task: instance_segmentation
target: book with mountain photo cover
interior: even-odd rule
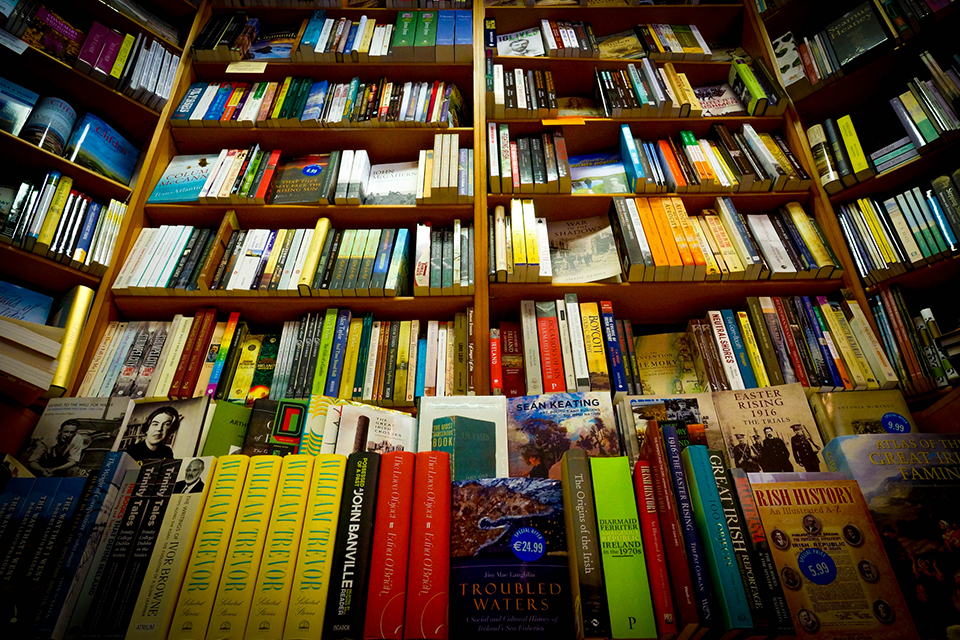
[[[626,173],[620,153],[616,152],[589,154],[570,157],[569,161],[573,195],[596,194],[623,194],[630,193]]]
[[[416,205],[416,197],[418,170],[418,161],[374,165],[371,169],[364,202],[367,205]]]
[[[554,284],[570,284],[600,281],[619,278],[621,273],[621,265],[617,251],[615,238],[608,219],[600,217],[593,217],[579,220],[568,220],[548,222],[548,236],[550,256],[553,274],[552,280]]]

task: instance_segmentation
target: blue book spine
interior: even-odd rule
[[[724,623],[725,630],[752,628],[753,622],[747,601],[746,594],[733,550],[733,545],[706,447],[699,445],[690,445],[681,452],[682,462],[690,484],[690,495],[697,527],[704,542],[704,554],[710,567],[710,577]]]
[[[305,30],[300,42],[300,48],[308,47],[314,49],[326,18],[326,14],[324,10],[315,10],[312,15]]]
[[[833,386],[842,389],[844,386],[842,378],[827,345],[811,302],[809,296],[802,296],[804,310],[816,338],[817,343],[829,371]]]
[[[635,192],[638,180],[644,179],[644,174],[638,151],[631,131],[629,125],[623,124],[621,128],[620,144],[621,148],[621,156],[628,180],[628,186],[631,192]]]
[[[844,453],[843,448],[844,441],[858,436],[840,436],[833,439],[825,445],[822,452],[824,460],[826,464],[826,471],[843,473],[849,479],[856,479]]]
[[[425,385],[426,363],[426,357],[427,343],[426,338],[420,338],[418,342],[418,352],[415,393],[416,398],[424,396]]]
[[[353,110],[353,105],[358,98],[359,82],[359,77],[354,77],[351,81],[348,88],[347,100],[343,112],[341,116],[341,120],[345,119],[349,120]]]
[[[316,82],[312,86],[303,113],[300,118],[301,122],[319,120],[327,95],[329,85],[328,81],[325,80]]]
[[[170,117],[171,121],[181,120],[186,121],[194,110],[208,83],[204,82],[192,83],[179,105]]]
[[[54,498],[61,479],[52,477],[35,478],[29,494],[20,504],[14,517],[16,526],[9,546],[5,547],[6,555],[0,566],[0,587],[5,590],[14,585],[19,585],[43,532],[43,520],[49,521],[52,514],[49,510],[54,502]]]
[[[346,38],[346,42],[343,51],[343,57],[345,58],[349,56],[358,33],[359,29],[359,23],[353,23],[349,25],[350,27],[350,31]]]
[[[218,90],[215,96],[202,119],[209,120],[219,121],[223,114],[225,107],[234,88],[233,83],[223,83]]]
[[[753,237],[748,231],[742,215],[736,208],[730,197],[724,197],[723,201],[730,213],[730,217],[733,222],[737,232],[742,238],[746,247],[751,253],[750,257],[756,264],[762,264],[759,255],[759,250],[756,245]]]
[[[927,203],[933,215],[938,227],[951,251],[957,250],[957,239],[940,203],[933,190],[926,190],[924,193]]]
[[[818,265],[812,253],[800,235],[798,230],[792,220],[786,215],[780,214],[780,219],[787,231],[790,237],[801,256],[806,262],[808,268],[816,268],[824,265]]]
[[[455,45],[472,46],[473,40],[473,31],[472,12],[468,10],[457,10],[455,18]]]
[[[85,221],[75,250],[72,259],[75,262],[84,263],[92,241],[95,230],[103,209],[102,205],[91,201]]]
[[[32,490],[34,478],[11,478],[7,483],[0,497],[0,548],[9,549],[11,539],[15,534],[19,526],[18,513],[22,518],[22,510],[28,497]]]
[[[681,458],[681,452],[676,427],[664,423],[661,428],[667,462],[670,468],[670,474],[678,509],[678,514],[694,587],[698,609],[701,613],[701,623],[709,624],[713,618],[707,583],[707,574],[701,541],[694,520],[694,516],[688,487]]]
[[[436,47],[444,46],[452,48],[455,44],[455,30],[456,12],[452,10],[441,10],[438,15],[436,27]]]
[[[381,239],[376,258],[370,286],[371,290],[382,290],[385,284],[396,233],[395,229],[385,229],[381,235]]]
[[[113,359],[111,362],[100,388],[94,397],[109,397],[120,371],[120,369],[129,349],[133,342],[136,336],[138,323],[130,322],[124,331]]]
[[[746,389],[758,388],[758,384],[750,363],[748,355],[744,346],[742,337],[738,328],[736,318],[731,310],[725,308],[721,313],[737,362]]]
[[[628,393],[627,380],[623,357],[620,350],[618,337],[616,329],[616,323],[610,302],[601,301],[600,305],[603,324],[603,330],[608,364],[611,375],[611,384],[614,403],[618,402]]]
[[[334,397],[338,395],[348,337],[349,327],[353,314],[347,309],[341,309],[338,313],[330,362],[324,394],[329,397]]]

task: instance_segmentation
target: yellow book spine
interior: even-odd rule
[[[733,191],[736,191],[739,186],[739,181],[719,150],[719,146],[714,140],[708,140],[707,142],[711,148],[719,166],[723,172]]]
[[[279,114],[282,109],[283,105],[288,93],[293,77],[286,77],[282,84],[279,92],[273,104],[270,115],[269,120],[275,120],[279,118]]]
[[[229,549],[229,544],[251,460],[246,455],[231,455],[218,458],[210,495],[205,505],[199,529],[196,537],[169,631],[168,640],[203,640],[206,634],[206,625],[211,615],[219,581]]]
[[[698,216],[695,220],[701,238],[704,239],[709,249],[709,254],[711,254],[716,262],[717,266],[720,271],[720,280],[729,280],[729,270],[720,252],[717,244],[706,219]]]
[[[273,456],[256,456],[251,459],[229,545],[229,551],[225,561],[206,635],[206,640],[243,640],[272,509],[277,491],[277,486],[284,458]]]
[[[329,219],[324,217],[318,220],[311,241],[301,272],[300,278],[298,282],[298,289],[301,296],[311,296],[311,287],[316,271],[322,249],[327,233],[329,233],[331,226]]]
[[[737,320],[739,325],[750,364],[757,381],[758,387],[762,388],[771,386],[770,381],[763,363],[759,350],[755,335],[746,312],[740,311],[737,314]]]
[[[879,248],[884,259],[888,265],[893,265],[901,261],[890,244],[887,235],[878,219],[875,211],[870,200],[866,198],[861,198],[857,203],[861,211],[865,221]]]
[[[702,105],[696,95],[687,75],[683,73],[678,73],[677,75],[681,84],[686,97],[686,101],[690,103],[691,107],[690,117],[701,117],[703,110]],[[712,173],[712,168],[710,168],[710,172]],[[709,168],[709,163],[706,164]]]
[[[841,335],[849,346],[850,351],[856,364],[865,378],[868,389],[879,389],[880,385],[869,364],[865,354],[852,328],[848,322],[839,303],[830,303],[830,307]]]
[[[663,43],[660,39],[656,32],[656,30],[652,24],[647,24],[646,26],[650,36],[658,50],[658,53],[662,54],[669,53],[670,49],[665,47]]]
[[[341,399],[352,399],[353,389],[358,362],[359,353],[363,322],[362,318],[353,318],[350,323],[344,361],[344,366],[341,378],[341,382],[337,397]]]
[[[526,282],[527,264],[526,251],[525,230],[522,201],[516,198],[511,200],[511,226],[513,257],[514,271],[514,282]]]
[[[46,255],[54,236],[59,222],[66,205],[73,183],[72,178],[64,176],[60,179],[49,209],[44,221],[33,249],[34,254]]]
[[[811,224],[808,216],[799,203],[795,202],[790,202],[785,206],[801,237],[813,256],[818,266],[822,267],[826,265],[831,265],[832,261],[825,247]]]
[[[109,74],[112,77],[119,80],[135,41],[134,36],[130,34],[126,34],[123,40],[117,56]]]
[[[828,326],[834,343],[841,357],[855,390],[866,390],[868,386],[867,379],[860,367],[854,354],[850,343],[837,320],[829,303],[821,298],[824,302],[819,302],[819,307]]]
[[[713,252],[701,226],[699,220],[687,218],[687,222],[694,236],[705,266],[705,280],[719,280],[721,276],[721,271],[717,260]]]
[[[334,454],[323,454],[316,457],[311,488],[307,506],[283,634],[284,640],[312,640],[319,637],[323,624],[330,579],[346,462],[346,456]]]
[[[328,408],[334,403],[336,399],[325,396],[315,394],[310,396],[307,417],[301,442],[300,454],[319,455],[323,441],[323,436]]]
[[[281,640],[295,572],[300,540],[302,534],[305,514],[313,478],[315,456],[302,454],[284,456],[276,498],[272,511],[258,576],[253,593],[251,612],[246,626],[245,640]]]
[[[432,180],[434,164],[434,152],[431,148],[426,151],[424,168],[423,185],[423,203],[431,203],[434,196],[432,188]]]
[[[376,21],[372,19],[368,19],[367,23],[366,23],[360,46],[358,49],[358,53],[364,57],[368,56],[371,43],[376,25]]]
[[[241,354],[237,364],[235,374],[227,400],[234,401],[234,400],[245,401],[251,388],[258,358],[264,336],[257,334],[249,334],[242,346]]]
[[[527,277],[526,282],[539,282],[540,265],[539,246],[536,221],[536,215],[533,200],[527,199],[522,201],[522,205],[524,222],[524,229],[525,249],[527,268]]]
[[[610,391],[610,382],[606,359],[601,319],[598,304],[594,302],[580,304],[581,319],[589,374],[591,391]]]
[[[265,273],[272,274],[276,266],[287,231],[286,229],[279,229],[278,231],[271,249],[269,258],[264,270]]]
[[[669,225],[683,265],[687,266],[694,265],[694,260],[676,210],[674,203],[679,198],[663,198],[661,201],[663,206],[667,221]]]
[[[743,280],[745,275],[745,270],[737,252],[727,234],[722,222],[718,216],[714,215],[707,215],[705,218],[717,244],[718,248],[723,259],[727,266],[731,280]]]
[[[860,177],[860,173],[865,171],[870,173],[870,166],[864,153],[859,140],[850,115],[846,115],[837,120],[837,124],[850,159],[851,168],[854,174]]]
[[[86,319],[94,299],[94,291],[90,288],[83,285],[77,285],[67,307],[62,313],[66,313],[66,320],[62,323],[65,330],[61,343],[56,370],[46,397],[59,397],[65,394],[69,386]]]
[[[406,400],[406,389],[409,364],[410,321],[402,321],[400,324],[399,337],[397,352],[397,359],[395,368],[393,400],[395,406],[401,406],[405,404]]]
[[[778,163],[789,177],[799,179],[799,178],[789,161],[783,153],[770,134],[760,133],[759,137]]]

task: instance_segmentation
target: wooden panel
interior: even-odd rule
[[[0,243],[0,270],[4,275],[2,279],[31,288],[41,288],[54,294],[63,294],[75,285],[83,285],[96,289],[100,281],[99,277],[75,269],[40,255],[25,251],[9,244]]]
[[[145,210],[152,226],[184,224],[200,227],[218,227],[226,211],[235,210],[242,228],[295,228],[312,227],[320,217],[328,217],[334,227],[412,227],[418,223],[427,222],[450,225],[454,219],[473,219],[473,205],[429,205],[421,206],[407,205],[359,206],[337,205],[270,205],[187,204],[183,205],[146,205]]]

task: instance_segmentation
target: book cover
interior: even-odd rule
[[[695,87],[694,92],[702,107],[704,117],[721,117],[744,116],[748,115],[744,106],[740,101],[730,85],[726,83]]]
[[[496,36],[496,46],[498,55],[505,56],[539,57],[544,55],[543,43],[540,29],[535,27],[515,32]]]
[[[370,205],[414,205],[417,188],[418,161],[405,162],[373,165],[370,170],[365,196],[363,204]]]
[[[593,217],[585,219],[549,222],[548,227],[550,254],[554,283],[573,284],[598,281],[620,277],[621,266],[616,247],[616,240],[608,219],[604,217]]]
[[[17,137],[37,102],[39,95],[5,79],[0,78],[0,130],[6,131]]]
[[[693,357],[687,342],[689,336],[684,332],[674,332],[661,334],[639,335],[634,338],[634,343],[643,395],[665,396],[683,393],[699,393],[705,390],[698,381],[693,361]]]
[[[261,32],[243,55],[243,60],[277,60],[290,59],[293,50],[299,40],[300,22],[296,24],[276,27],[265,33]]]
[[[750,472],[815,472],[822,471],[822,456],[823,442],[812,415],[802,386],[798,382],[793,384],[750,390],[714,392],[713,399],[729,458],[736,466]],[[749,454],[742,444],[750,447]]]
[[[425,396],[420,399],[418,414],[419,427],[418,451],[446,451],[451,457],[451,473],[454,480],[465,480],[488,477],[505,477],[509,475],[507,440],[507,397],[445,397]]]
[[[960,530],[955,526],[954,507],[960,475],[955,464],[960,458],[960,444],[953,435],[902,433],[897,431],[908,426],[892,422],[887,433],[836,437],[825,448],[826,471],[840,471],[858,483],[873,522],[879,531],[888,559],[922,637],[944,637],[958,622],[954,608],[948,605],[956,593],[956,586],[942,568],[953,566],[952,558],[960,547]]]
[[[626,172],[620,154],[615,153],[600,153],[569,157],[570,175],[573,194],[623,194],[630,193]]]
[[[217,158],[215,155],[180,155],[172,159],[148,199],[148,204],[161,204],[191,202],[196,202]]]
[[[277,166],[276,173],[271,188],[270,204],[315,204],[320,202],[323,191],[321,187],[325,177],[324,172],[327,168],[329,160],[329,154],[313,154],[288,160]]]
[[[344,455],[359,452],[386,453],[390,451],[417,451],[417,420],[409,415],[396,411],[374,407],[369,405],[357,405],[349,404],[342,407],[335,452]]]
[[[650,461],[640,458],[634,468],[633,477],[636,501],[644,549],[644,555],[649,579],[656,626],[660,636],[675,635],[678,629],[676,610],[671,595],[669,574],[663,538],[660,526],[656,498],[656,490],[653,480]]]
[[[849,73],[853,68],[861,66],[887,48],[892,41],[869,2],[863,2],[828,25],[826,31],[830,44],[836,55],[836,59],[845,73]]]
[[[71,67],[79,55],[84,39],[84,33],[73,27],[57,14],[48,10],[41,5],[31,20],[22,14],[21,18],[30,20],[22,36],[23,41],[49,54]]]
[[[825,443],[839,436],[867,434],[904,433],[917,433],[917,428],[902,392],[898,389],[887,390],[851,391],[812,394],[809,400],[811,409]]]
[[[125,185],[129,184],[139,157],[139,150],[125,139],[122,135],[106,122],[91,113],[86,113],[75,126],[67,144],[64,156],[68,160]]]
[[[799,638],[849,638],[851,633],[880,640],[919,638],[884,550],[890,550],[886,536],[882,539],[871,519],[859,486],[852,480],[809,480],[793,482],[753,482],[753,490],[762,523],[771,544],[771,548]]]
[[[205,396],[186,400],[150,402],[137,404],[131,410],[124,429],[118,434],[113,449],[125,451],[138,462],[147,459],[157,459],[189,458],[195,456],[209,403],[209,398]]]
[[[454,482],[452,488],[452,517],[450,525],[450,637],[478,637],[492,633],[499,638],[554,638],[569,634],[572,625],[568,576],[567,550],[560,481],[541,478],[520,478],[515,477]]]
[[[575,447],[586,451],[589,456],[620,456],[620,444],[609,393],[602,392],[558,393],[508,399],[507,418],[510,477],[559,478],[561,458],[564,452]]]

